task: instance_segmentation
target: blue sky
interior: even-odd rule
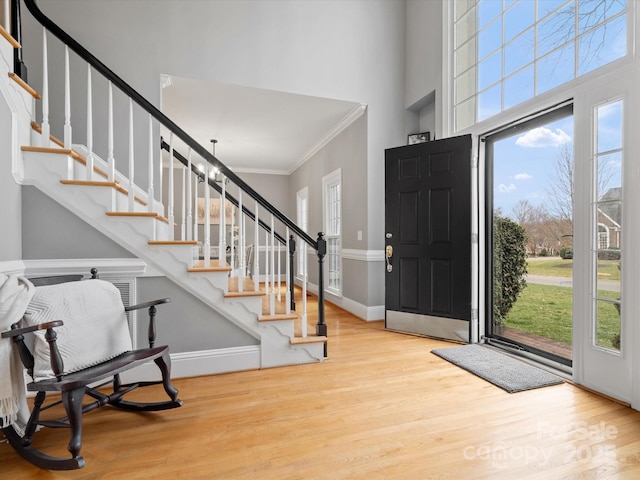
[[[522,134],[504,139],[494,144],[494,208],[501,208],[504,215],[510,215],[515,204],[521,200],[528,200],[533,206],[539,206],[549,199],[548,192],[551,178],[556,175],[555,159],[564,145],[573,151],[573,117],[568,117],[534,129]]]
[[[494,209],[500,208],[504,215],[511,216],[514,205],[521,200],[526,200],[535,207],[554,201],[556,197],[549,194],[552,179],[556,177],[556,159],[566,147],[573,156],[573,116],[555,121],[520,134],[499,141],[494,144]],[[598,166],[597,172],[598,198],[611,188],[620,187],[622,182],[623,139],[622,135],[623,119],[622,101],[616,101],[597,107],[595,111],[597,143],[596,159]]]

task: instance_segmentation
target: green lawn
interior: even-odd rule
[[[572,260],[564,260],[557,257],[551,257],[553,258],[533,259],[527,262],[527,270],[529,274],[536,275],[541,275],[563,277],[572,277]],[[604,278],[612,280],[620,280],[619,260],[600,260],[598,263],[598,273],[600,278]]]
[[[551,339],[568,345],[572,345],[572,288],[534,284],[527,284],[505,321],[506,326],[518,329],[522,331]],[[612,342],[614,335],[620,332],[620,317],[614,305],[608,302],[599,302],[598,309],[598,344],[605,347],[613,348]],[[599,291],[598,296],[608,298],[618,298],[618,292]]]

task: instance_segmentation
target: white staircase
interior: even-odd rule
[[[294,335],[294,323],[301,320],[294,314],[279,314],[270,309],[263,309],[263,292],[248,288],[235,288],[242,279],[230,278],[227,263],[213,261],[205,268],[198,261],[199,242],[184,240],[173,241],[172,227],[163,215],[165,208],[162,203],[152,199],[150,207],[148,193],[134,186],[133,203],[129,195],[126,178],[117,172],[113,181],[107,181],[108,163],[92,154],[83,146],[76,145],[65,149],[62,142],[52,137],[46,138],[33,123],[36,93],[28,86],[12,75],[13,44],[0,38],[0,90],[12,119],[12,145],[1,146],[4,154],[12,157],[14,177],[19,184],[32,185],[108,237],[147,263],[206,304],[219,315],[259,340],[261,368],[323,361],[326,337],[306,336],[300,339]],[[76,179],[86,178],[86,165],[89,154],[94,173],[89,181]]]

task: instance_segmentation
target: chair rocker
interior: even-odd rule
[[[123,307],[119,292],[111,283],[97,279],[96,271],[92,269],[94,279],[85,281],[69,281],[81,278],[53,277],[31,280],[36,286],[34,295],[22,320],[0,335],[4,338],[12,338],[19,352],[22,363],[33,380],[26,389],[36,393],[29,419],[22,435],[13,425],[3,426],[2,430],[9,443],[24,459],[41,468],[52,470],[66,470],[82,468],[86,462],[80,454],[82,442],[82,415],[104,405],[108,405],[125,410],[141,412],[157,411],[179,407],[183,404],[177,397],[178,391],[170,383],[170,359],[168,346],[154,346],[156,306],[171,301],[162,299],[127,307]],[[33,436],[40,427],[71,428],[68,446],[71,458],[52,457],[33,447]],[[149,309],[149,348],[132,350],[126,313],[140,309]],[[127,384],[121,384],[120,373],[151,361],[157,365],[161,373],[162,381],[143,381]],[[143,403],[124,400],[124,396],[137,388],[161,383],[170,400],[153,403]],[[63,405],[66,415],[57,420],[40,420],[40,413],[59,404]],[[33,333],[34,344],[30,351],[24,340],[26,333]],[[54,400],[45,405],[47,392],[57,392]],[[98,390],[109,384],[114,385],[108,394]],[[84,394],[95,400],[83,406]]]

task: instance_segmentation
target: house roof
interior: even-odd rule
[[[600,198],[598,208],[600,212],[606,216],[619,227],[622,221],[621,194],[621,187],[614,187],[606,191]]]

